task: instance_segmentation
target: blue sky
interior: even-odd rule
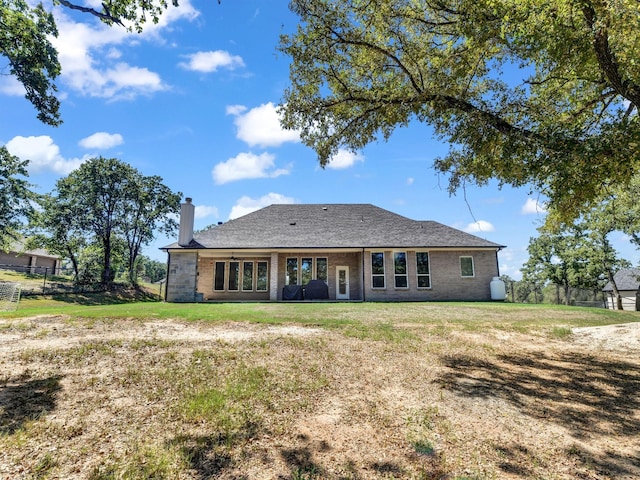
[[[63,69],[58,81],[63,125],[51,128],[38,122],[34,108],[25,100],[23,88],[12,77],[0,76],[0,140],[13,154],[30,161],[30,179],[40,192],[50,192],[57,180],[91,157],[101,156],[123,160],[147,175],[159,175],[170,188],[192,198],[196,208],[196,228],[228,220],[273,203],[370,203],[416,220],[435,220],[507,246],[499,255],[500,272],[520,279],[519,269],[527,258],[526,246],[545,216],[537,194],[526,189],[469,186],[452,197],[447,191],[447,179],[436,174],[432,161],[449,148],[435,139],[429,126],[417,122],[396,131],[388,142],[373,143],[356,155],[341,152],[326,169],[319,168],[314,152],[300,143],[297,133],[279,128],[276,108],[288,83],[289,59],[276,50],[280,34],[294,31],[298,20],[287,8],[287,3],[263,0],[182,2],[179,8],[170,8],[157,25],[150,24],[140,36],[118,27],[108,28],[91,17],[56,8],[59,36],[55,41]],[[622,234],[611,237],[624,258],[638,264],[638,253]],[[142,252],[155,259],[167,260],[159,248],[175,239],[159,238]]]

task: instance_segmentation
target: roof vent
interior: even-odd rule
[[[295,226],[296,224],[296,222],[290,222],[291,227],[292,226]]]

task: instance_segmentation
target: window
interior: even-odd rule
[[[429,261],[429,252],[416,252],[417,284],[418,288],[431,288],[430,276]]]
[[[407,269],[406,256],[406,252],[394,252],[394,276],[395,288],[408,288]]]
[[[215,262],[214,285],[214,290],[220,291],[224,290],[225,270],[225,262]]]
[[[256,290],[259,291],[267,291],[268,287],[268,266],[267,262],[257,262],[257,267]]]
[[[474,268],[473,257],[469,256],[460,257],[461,277],[474,277]]]
[[[375,252],[371,254],[372,280],[372,288],[385,288],[384,261],[384,252]]]
[[[243,264],[242,291],[249,291],[253,290],[253,262],[244,262]]]
[[[316,278],[325,282],[328,283],[328,265],[327,258],[316,258]]]
[[[235,291],[239,290],[239,262],[229,262],[229,291]]]
[[[298,285],[298,258],[286,258],[286,274],[285,285]]]
[[[313,258],[301,258],[301,274],[302,280],[301,285],[307,285],[313,278]]]

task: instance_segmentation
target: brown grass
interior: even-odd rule
[[[124,320],[72,320],[55,316],[30,319],[0,319],[0,478],[129,479],[391,479],[640,479],[640,397],[639,350],[606,350],[595,344],[574,341],[573,336],[522,332],[485,327],[481,332],[464,325],[433,326],[402,318],[378,318],[365,327],[325,328],[228,323]]]

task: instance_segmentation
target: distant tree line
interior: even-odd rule
[[[118,276],[135,285],[140,277],[147,277],[152,281],[159,281],[165,276],[164,265],[142,255],[142,249],[152,241],[158,233],[170,235],[176,231],[181,194],[172,192],[158,176],[144,176],[136,169],[120,160],[100,157],[91,159],[65,177],[57,181],[53,191],[45,195],[36,195],[27,180],[27,162],[9,154],[5,147],[0,148],[0,249],[9,250],[17,240],[25,241],[26,249],[43,248],[66,259],[76,281],[80,283],[96,283],[108,288]]]
[[[539,235],[530,239],[528,248],[529,258],[521,270],[523,279],[517,282],[508,277],[504,277],[510,301],[533,303],[562,303],[569,304],[575,301],[588,301],[593,291],[593,302],[602,298],[601,290],[606,284],[610,282],[617,309],[622,309],[622,299],[614,278],[615,272],[632,266],[630,262],[621,258],[612,245],[609,237],[615,232],[625,233],[634,245],[640,248],[640,204],[637,200],[640,196],[640,179],[634,177],[626,187],[611,189],[607,195],[602,196],[598,205],[575,221],[554,227],[547,225],[539,228]]]

